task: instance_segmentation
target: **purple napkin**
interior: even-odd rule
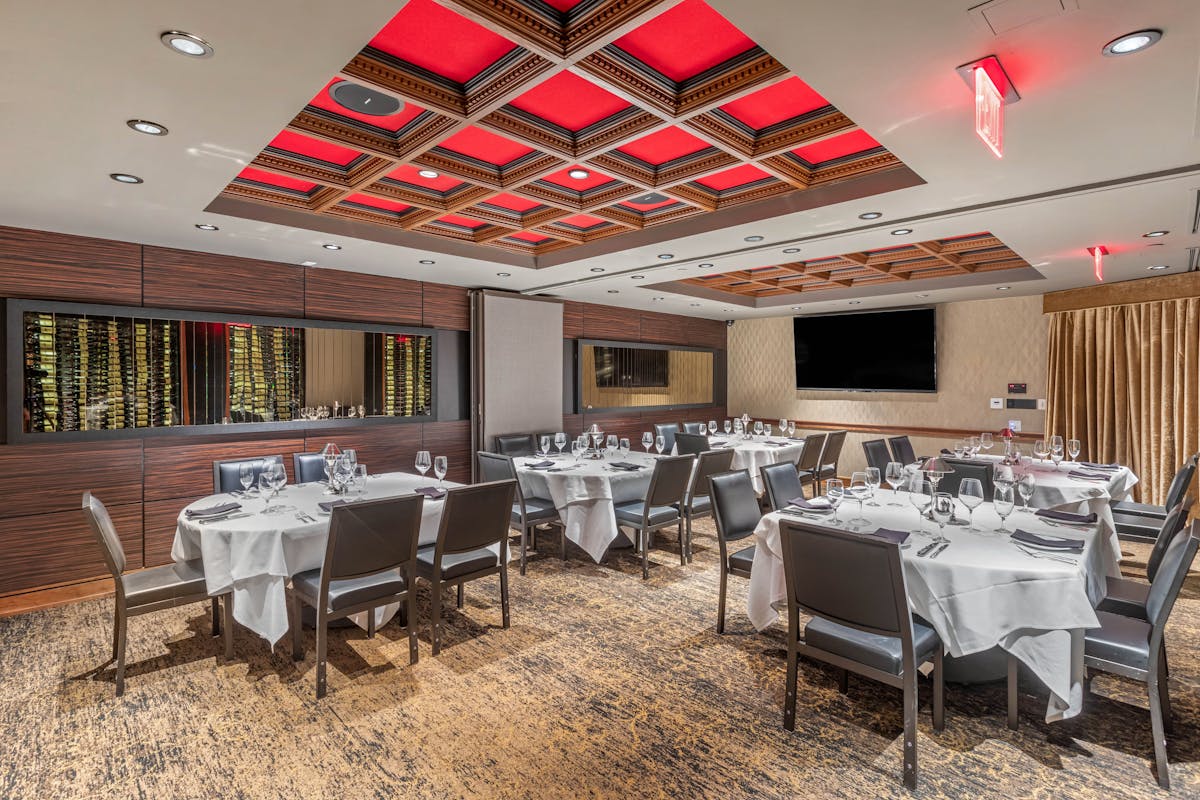
[[[1041,548],[1081,553],[1084,547],[1084,541],[1077,539],[1042,536],[1019,529],[1010,536],[1012,540]]]
[[[424,496],[430,499],[437,500],[442,498],[446,495],[447,491],[439,488],[430,486],[431,487],[423,487],[415,489],[416,493]]]
[[[727,445],[727,440],[710,440],[708,444],[711,447],[715,447]]]
[[[909,538],[910,534],[908,531],[900,531],[884,528],[880,528],[869,534],[896,544],[903,544]]]
[[[189,509],[184,512],[187,519],[195,519],[222,515],[242,508],[238,502],[227,502],[221,504],[205,508]]]
[[[1082,466],[1094,470],[1116,471],[1120,469],[1120,465],[1115,463],[1109,464],[1103,464],[1084,461],[1086,462],[1078,462]]]
[[[831,511],[832,507],[828,500],[824,498],[815,498],[811,501],[800,496],[789,501],[788,505],[811,511],[822,512]]]
[[[523,467],[530,469],[546,469],[554,466],[554,462],[549,460],[544,460],[536,462],[524,462]]]
[[[771,440],[767,440],[762,443],[770,446],[780,447],[787,446],[787,442],[782,442]]]
[[[628,462],[614,462],[608,465],[613,468],[628,471],[634,471],[642,469],[642,465],[635,464]]]
[[[1109,480],[1112,476],[1106,473],[1098,472],[1090,472],[1082,470],[1073,470],[1068,473],[1068,477],[1084,480],[1100,480],[1105,481]]]
[[[318,507],[323,511],[328,513],[337,507],[351,504],[352,501],[344,499],[338,499],[340,500],[318,502]]]
[[[1047,509],[1042,509],[1035,512],[1035,516],[1058,521],[1063,522],[1083,524],[1094,524],[1097,520],[1097,515],[1094,511],[1085,515],[1072,512]]]

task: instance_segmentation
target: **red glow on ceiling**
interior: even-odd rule
[[[369,46],[459,83],[465,83],[501,58],[516,46],[508,40],[430,0],[412,0],[370,41]]]
[[[532,148],[473,126],[465,129],[443,141],[440,146],[451,151],[497,166],[503,166],[532,152]]]
[[[637,203],[631,200],[626,200],[618,205],[632,211],[645,212],[681,203],[672,197],[667,199],[656,203]]]
[[[374,197],[362,194],[352,194],[342,202],[352,203],[367,206],[394,213],[402,213],[411,209],[411,206],[397,201]]]
[[[629,107],[629,103],[604,89],[568,71],[559,73],[523,94],[511,102],[514,107],[573,132],[577,132],[595,123],[605,119]]]
[[[666,77],[677,82],[683,81],[755,47],[754,42],[701,0],[685,0],[679,4],[617,40],[615,45]]]
[[[568,173],[573,170],[582,168],[578,166],[572,166],[545,176],[542,180],[571,191],[582,192],[613,182],[614,178],[587,167],[588,177],[580,179],[572,178]]]
[[[550,241],[550,237],[546,237],[529,231],[521,231],[512,233],[506,238],[513,239],[528,243],[539,244]]]
[[[427,178],[419,175],[419,168],[411,165],[403,165],[387,174],[387,178],[404,183],[429,189],[440,192],[448,191],[464,184],[464,182],[452,176],[440,175],[436,178]]]
[[[974,69],[975,107],[975,132],[998,159],[1003,157],[1004,98],[984,67],[980,66]]]
[[[292,153],[330,163],[344,168],[359,157],[360,153],[348,148],[285,130],[280,133],[270,142],[269,146]]]
[[[443,223],[471,229],[473,230],[485,226],[483,222],[456,215],[447,215],[437,218],[437,221]]]
[[[583,1],[581,0],[543,0],[561,13],[569,11]]]
[[[724,111],[750,127],[759,130],[829,105],[828,101],[797,77],[791,77],[720,107]]]
[[[1097,245],[1088,248],[1088,252],[1093,256],[1094,272],[1095,276],[1098,281],[1103,281],[1103,256],[1110,254],[1107,247],[1102,245]]]
[[[657,166],[692,154],[707,149],[709,146],[707,142],[677,127],[670,127],[636,140],[620,147],[619,151],[649,164]]]
[[[605,224],[606,220],[588,215],[584,214],[576,214],[556,221],[556,224],[562,224],[585,230],[596,226]]]
[[[768,173],[752,165],[747,164],[740,166],[698,179],[696,183],[717,192],[723,191],[764,179],[772,176]]]
[[[826,140],[791,151],[811,164],[817,164],[879,147],[881,145],[863,130],[855,130]]]
[[[268,172],[247,166],[236,177],[256,182],[307,193],[316,188],[316,184],[308,181]]]
[[[365,123],[394,133],[402,128],[423,112],[423,108],[406,100],[403,107],[397,114],[386,116],[375,116],[359,113],[345,108],[334,101],[329,94],[329,89],[342,80],[334,78],[308,104],[312,106],[345,118]]]
[[[487,199],[485,202],[490,205],[497,206],[504,209],[518,213],[524,213],[542,205],[536,201],[506,193],[501,193]]]

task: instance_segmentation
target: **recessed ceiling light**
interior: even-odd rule
[[[645,279],[645,275],[633,275],[632,274],[631,279],[636,280],[640,280]]]
[[[1011,289],[1013,287],[1009,286],[1005,285],[1006,286],[1000,286],[996,287],[997,292],[998,291],[1006,291]]]
[[[858,215],[859,219],[866,220],[872,220],[880,218],[883,213],[876,211],[866,212]]]
[[[590,171],[580,168],[575,168],[568,171],[568,176],[573,179],[579,180],[583,180],[590,177]]]
[[[1146,49],[1159,41],[1162,37],[1162,31],[1155,29],[1147,29],[1123,35],[1107,43],[1102,50],[1102,54],[1106,56],[1115,56],[1126,55]]]
[[[744,237],[744,241],[749,242],[757,242],[761,241],[765,238],[760,235],[752,235]]]
[[[791,309],[796,311],[801,310],[802,307],[800,306],[792,306]]]
[[[307,260],[300,262],[300,266],[311,267],[316,266],[318,262]]]
[[[424,259],[419,261],[419,264],[424,265],[432,265],[436,263],[434,260]]]
[[[141,184],[144,182],[142,178],[134,175],[122,173],[112,173],[108,176],[113,180],[125,184]]]
[[[429,169],[422,169],[418,171],[419,176],[428,179],[435,179],[440,177],[440,173],[436,171]]]
[[[861,303],[861,301],[856,300],[852,300],[847,303],[850,305],[857,305]]]
[[[792,254],[800,252],[801,248],[794,247],[792,248],[785,248],[782,252],[786,254]]]
[[[674,254],[668,253],[664,253],[662,254],[658,254],[657,258],[661,260],[669,260],[675,258]]]
[[[607,292],[611,294],[615,294],[619,293],[619,290],[613,289],[607,290]]]
[[[1156,230],[1143,234],[1143,238],[1156,238],[1164,236],[1170,232],[1167,230]]]
[[[204,39],[189,33],[178,31],[168,31],[160,34],[160,41],[167,47],[176,52],[190,57],[203,58],[210,57],[214,51],[213,47]]]
[[[328,250],[335,251],[343,249],[340,245],[329,243],[321,245],[323,248]]]
[[[891,234],[896,236],[907,235],[913,233],[913,229],[906,228],[894,229],[896,230],[891,231]]]
[[[383,117],[396,114],[404,108],[404,103],[399,99],[370,88],[348,81],[339,81],[329,91],[330,97],[340,106],[353,112],[370,116]]]
[[[168,129],[164,126],[154,122],[144,120],[132,119],[127,121],[127,126],[134,130],[148,135],[157,136],[164,136],[168,134]]]
[[[652,301],[657,302],[661,301],[665,301],[666,297],[654,297],[653,299],[652,297]]]
[[[601,273],[605,272],[605,268],[598,267],[594,267],[589,270],[594,273]]]
[[[1159,271],[1164,270],[1169,268],[1168,265],[1154,265],[1146,268],[1151,271]]]
[[[692,307],[698,307],[702,304],[698,303],[690,303],[689,305]]]
[[[504,272],[497,272],[496,275],[503,278],[510,277],[512,273]]]
[[[921,299],[927,298],[929,295],[926,293],[922,294],[919,294],[915,295],[916,298]]]
[[[200,230],[207,231],[215,231],[219,230],[219,227],[215,225],[204,223],[206,224],[196,224],[195,227]]]
[[[715,265],[711,263],[702,263],[698,265],[698,269],[709,269],[714,268]]]

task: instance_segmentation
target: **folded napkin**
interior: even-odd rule
[[[788,505],[797,507],[803,509],[815,511],[827,511],[832,509],[832,505],[828,499],[824,497],[818,497],[808,500],[802,497],[798,497],[789,501]]]
[[[1072,512],[1046,509],[1042,509],[1035,512],[1035,516],[1057,521],[1084,524],[1094,524],[1097,520],[1097,515],[1094,511],[1086,515]]]
[[[614,462],[608,465],[613,468],[628,471],[634,471],[642,469],[644,466],[628,462]]]
[[[1068,477],[1084,480],[1101,480],[1106,481],[1110,479],[1111,475],[1101,472],[1092,472],[1081,470],[1073,470],[1068,473]]]
[[[946,448],[942,448],[940,451],[941,454],[947,456],[954,456],[955,454],[954,452]]]
[[[783,442],[771,440],[766,440],[762,443],[765,445],[777,447],[783,447],[788,445],[788,442]]]
[[[221,504],[205,508],[189,509],[184,512],[187,519],[196,519],[223,515],[242,508],[238,502],[227,502]]]
[[[1081,553],[1084,547],[1084,542],[1078,539],[1043,536],[1018,529],[1010,536],[1012,540],[1042,548],[1066,551],[1076,553]]]
[[[345,499],[338,499],[340,500],[318,502],[318,506],[322,512],[330,512],[337,507],[351,504],[352,501]]]
[[[554,462],[549,460],[544,460],[536,462],[524,462],[523,467],[530,469],[545,469],[555,466]]]
[[[439,488],[430,486],[431,487],[423,487],[415,489],[415,492],[424,496],[430,499],[437,500],[442,498],[446,495],[447,491]]]
[[[869,534],[896,544],[903,544],[909,538],[910,534],[908,531],[900,531],[884,528],[880,528]]]
[[[1108,464],[1104,464],[1084,461],[1086,462],[1078,462],[1082,466],[1094,470],[1115,471],[1120,469],[1120,465],[1116,463]]]
[[[709,440],[708,444],[711,447],[723,446],[728,444],[727,440]]]

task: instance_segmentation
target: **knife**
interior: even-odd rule
[[[932,542],[918,551],[917,556],[920,557],[926,556],[928,553],[938,546],[939,542]]]
[[[947,543],[942,543],[939,549],[932,553],[929,557],[931,559],[938,557],[944,550],[948,548],[950,542],[945,542]]]
[[[216,522],[220,522],[237,519],[248,517],[253,515],[250,513],[239,513],[224,516],[202,519],[196,523],[200,525],[204,525]]]

